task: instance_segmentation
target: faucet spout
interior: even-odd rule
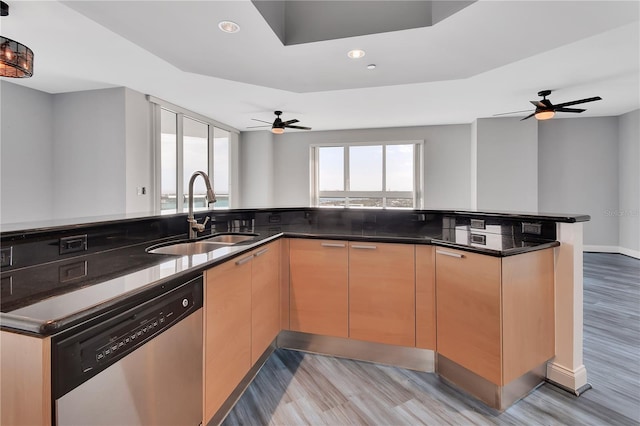
[[[207,191],[207,197],[208,205],[217,201],[211,185],[208,175],[202,171],[195,171],[190,179],[189,184],[188,204],[189,210],[187,220],[189,224],[189,239],[196,239],[198,232],[204,231],[205,225],[209,218],[206,218],[203,224],[200,224],[195,220],[193,210],[194,201],[193,190],[194,183],[197,177],[200,176],[204,179]]]

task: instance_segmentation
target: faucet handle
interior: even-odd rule
[[[191,228],[196,231],[199,232],[203,232],[205,229],[206,223],[211,219],[207,216],[202,224],[199,224],[195,218],[189,221],[191,224]]]

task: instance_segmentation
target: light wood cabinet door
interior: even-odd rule
[[[4,331],[0,331],[0,387],[2,391],[0,395],[0,424],[4,425],[21,426],[39,425],[46,426],[51,424],[51,337],[41,338]]]
[[[436,248],[437,333],[438,353],[497,385],[502,385],[501,368],[502,361],[501,346],[501,267],[500,258],[446,248]]]
[[[294,331],[341,337],[348,337],[348,246],[344,241],[317,240],[313,239],[290,239],[290,291],[289,295],[290,317],[290,329]]]
[[[437,352],[497,385],[504,386],[547,361],[555,355],[554,338],[554,270],[553,249],[548,249],[501,258],[449,249],[437,248],[436,253],[437,335]]]
[[[433,246],[429,245],[416,245],[416,336],[416,347],[436,351],[436,309],[435,286],[435,250]]]
[[[280,240],[257,249],[253,253],[252,269],[251,300],[252,309],[251,316],[252,331],[251,346],[251,363],[254,364],[271,343],[280,331],[280,284],[279,280],[280,270]]]
[[[204,329],[205,340],[204,369],[204,423],[211,419],[251,367],[251,304],[252,254],[248,254],[205,271],[204,315],[205,320]]]
[[[349,338],[401,346],[415,347],[415,246],[406,244],[372,243],[349,242]]]
[[[503,358],[503,378],[505,385],[555,356],[554,257],[553,248],[502,258],[502,300]]]
[[[283,330],[290,330],[290,315],[289,308],[290,286],[290,239],[286,238],[282,238],[280,241],[280,316],[281,324],[280,328]]]

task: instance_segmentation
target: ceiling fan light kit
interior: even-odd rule
[[[286,128],[298,129],[303,130],[311,130],[311,128],[309,127],[292,125],[297,122],[298,124],[299,120],[295,119],[284,121],[280,118],[282,111],[274,111],[274,114],[277,116],[273,123],[258,119],[252,119],[252,120],[261,122],[268,123],[267,125],[251,126],[247,128],[267,127],[271,126],[271,132],[274,134],[283,134]]]
[[[0,36],[0,77],[21,78],[30,78],[33,74],[33,67],[34,55],[32,50],[25,45],[3,36]],[[0,2],[1,16],[9,16],[9,8],[8,4],[4,2]]]
[[[542,110],[535,113],[535,118],[538,120],[547,120],[552,118],[555,116],[555,112],[552,110]]]
[[[535,110],[525,117],[520,120],[522,121],[534,117],[538,120],[547,120],[553,118],[556,112],[579,113],[586,111],[586,109],[578,108],[566,108],[569,106],[596,101],[603,99],[599,96],[572,101],[556,104],[554,105],[547,97],[553,92],[550,90],[543,90],[538,92],[538,96],[541,96],[543,99],[539,101],[529,101],[536,107]],[[512,112],[496,114],[493,116],[498,116],[525,112],[529,111],[516,111]]]

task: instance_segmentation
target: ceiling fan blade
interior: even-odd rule
[[[270,124],[269,125],[265,125],[251,126],[245,127],[248,128],[254,128],[269,127],[273,127]]]
[[[597,97],[587,98],[579,100],[567,102],[555,105],[555,109],[559,108],[578,104],[602,100],[602,98],[598,96]]]
[[[529,102],[538,108],[543,109],[545,109],[549,107],[543,103],[539,101],[531,101]]]
[[[297,126],[288,125],[284,127],[296,129],[308,130],[311,130],[311,127]]]
[[[251,120],[257,121],[269,124],[272,124],[272,122],[268,121],[266,121],[258,119],[252,118]]]
[[[495,114],[492,116],[500,116],[504,115],[515,114],[525,112],[531,112],[531,110],[529,109],[527,110],[516,111],[503,113]]]
[[[532,113],[529,115],[521,119],[520,121],[522,121],[532,117],[536,114],[534,113],[536,112]]]
[[[293,124],[299,122],[299,120],[297,119],[291,119],[293,120],[289,120],[282,123],[286,126],[287,125]]]
[[[558,112],[562,112],[579,113],[586,111],[586,109],[574,108],[565,108],[563,107],[559,108],[557,107],[553,109]]]

